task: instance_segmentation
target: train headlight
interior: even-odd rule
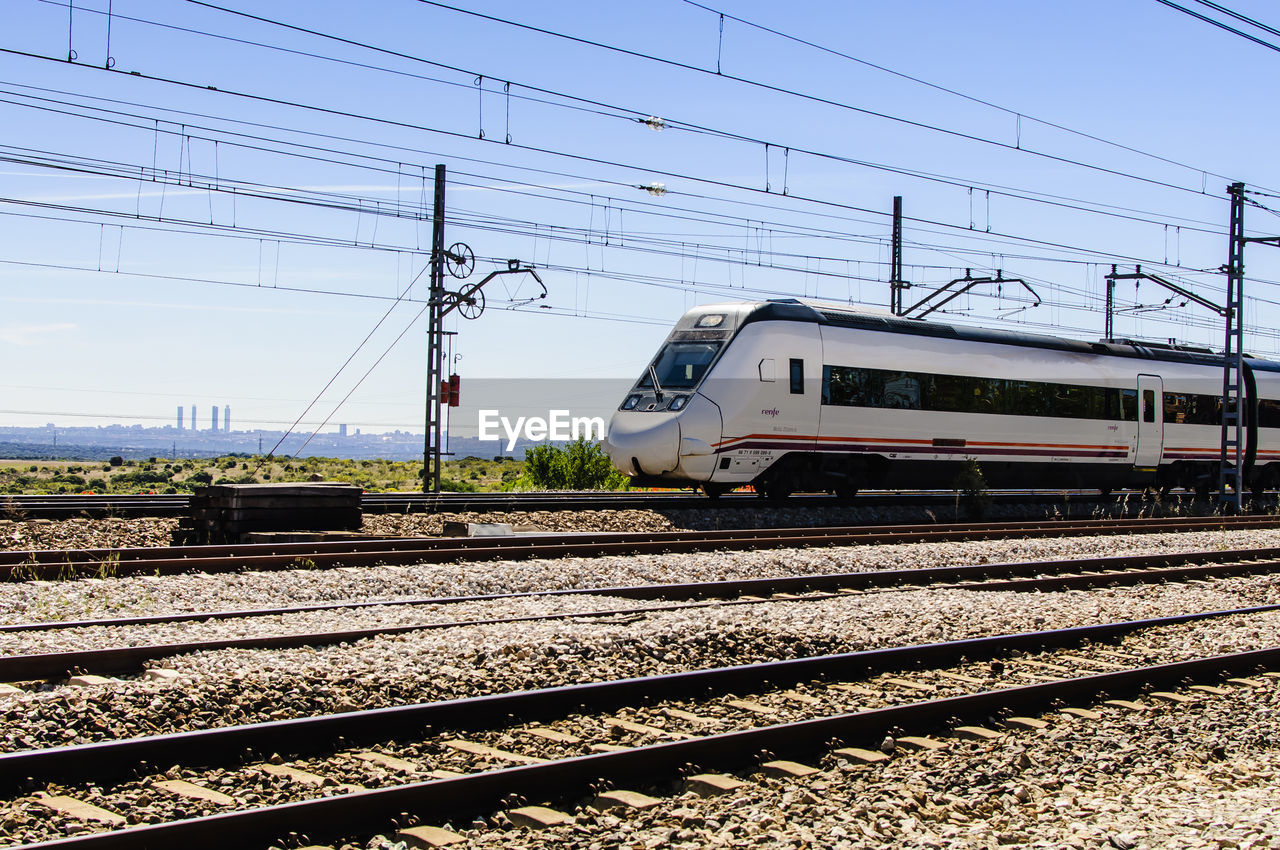
[[[689,396],[682,395],[674,397],[667,410],[674,411],[678,411],[682,409],[688,404]]]
[[[634,410],[641,399],[641,395],[632,395],[626,398],[621,408],[623,410]]]
[[[707,314],[699,318],[695,323],[695,327],[700,328],[714,328],[720,326],[726,318],[725,314]]]

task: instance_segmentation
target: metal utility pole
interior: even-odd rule
[[[534,268],[514,259],[507,260],[507,268],[492,271],[478,282],[453,290],[445,289],[445,274],[464,280],[474,271],[476,259],[470,247],[460,242],[444,248],[445,198],[446,169],[442,163],[435,167],[435,193],[433,215],[430,290],[428,306],[429,325],[424,452],[423,493],[439,493],[441,483],[445,408],[459,406],[460,381],[456,374],[445,378],[444,361],[445,338],[444,319],[456,310],[465,319],[477,319],[485,309],[484,286],[496,277],[520,274],[530,276],[542,287],[539,295],[515,299],[508,287],[508,303],[515,305],[527,304],[547,296],[546,287]]]
[[[1116,280],[1139,279],[1152,281],[1186,299],[1212,310],[1222,316],[1225,324],[1220,428],[1219,499],[1233,505],[1238,512],[1243,506],[1247,454],[1245,444],[1245,418],[1244,393],[1246,377],[1243,348],[1244,336],[1244,246],[1249,243],[1280,245],[1280,237],[1245,237],[1243,218],[1246,192],[1243,183],[1237,182],[1226,187],[1230,196],[1229,257],[1222,270],[1227,276],[1226,303],[1221,306],[1157,275],[1145,272],[1138,266],[1133,273],[1118,274],[1115,265],[1107,277],[1105,328],[1105,341],[1113,341],[1114,286]]]
[[[439,492],[441,480],[443,417],[440,389],[443,372],[444,330],[443,326],[444,286],[444,231],[446,166],[438,163],[435,167],[435,186],[432,225],[432,238],[429,301],[427,382],[426,389],[426,425],[424,439],[424,459],[423,492]]]
[[[1231,201],[1229,233],[1229,258],[1225,269],[1227,276],[1227,299],[1225,311],[1225,339],[1223,353],[1223,367],[1220,464],[1219,471],[1219,494],[1223,501],[1233,501],[1237,512],[1243,507],[1243,412],[1242,407],[1243,355],[1243,252],[1245,241],[1243,224],[1244,184],[1237,182],[1227,186]],[[1227,484],[1233,487],[1233,499],[1227,499]]]
[[[911,285],[902,280],[902,196],[895,196],[893,200],[892,238],[890,284],[891,290],[891,313],[896,316],[903,316],[903,291]]]
[[[1239,510],[1243,505],[1244,467],[1243,429],[1245,413],[1242,407],[1242,381],[1245,375],[1243,353],[1244,295],[1244,246],[1252,242],[1280,246],[1280,236],[1264,237],[1245,237],[1243,218],[1246,191],[1242,181],[1228,185],[1231,204],[1229,235],[1229,260],[1223,270],[1228,276],[1224,361],[1220,488],[1221,498],[1227,500],[1225,487],[1229,481],[1234,486],[1234,505]]]

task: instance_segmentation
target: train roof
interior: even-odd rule
[[[1223,355],[1207,349],[1193,349],[1162,344],[1126,340],[1090,342],[1018,331],[957,326],[846,308],[840,306],[789,298],[759,302],[742,321],[743,325],[758,321],[798,321],[875,331],[1080,353],[1222,367]],[[1280,363],[1244,354],[1250,366],[1259,371],[1280,372]]]

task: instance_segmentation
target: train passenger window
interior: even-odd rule
[[[804,394],[804,374],[803,359],[791,358],[789,362],[790,364],[790,394]]]
[[[1137,390],[1123,389],[1121,392],[1121,407],[1123,416],[1123,420],[1136,422],[1138,420],[1137,403]]]
[[[1138,421],[1138,397],[1136,390],[1120,390],[1094,386],[872,369],[843,366],[823,365],[821,404],[838,406],[1024,416]],[[1280,417],[1279,401],[1276,415]]]
[[[1258,423],[1260,427],[1268,427],[1275,428],[1280,427],[1280,401],[1269,399],[1258,399]]]
[[[921,405],[920,401],[921,385],[919,379],[911,373],[899,372],[895,373],[885,373],[886,377],[883,389],[883,406],[892,409],[920,409]]]
[[[1142,403],[1143,421],[1146,423],[1153,423],[1156,421],[1155,416],[1155,394],[1154,390],[1143,390]]]

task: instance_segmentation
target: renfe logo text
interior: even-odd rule
[[[519,437],[531,442],[538,442],[543,440],[558,441],[576,440],[581,436],[591,439],[604,439],[606,427],[603,417],[571,417],[569,410],[550,410],[547,418],[535,416],[516,418],[514,425],[509,418],[501,415],[499,410],[478,410],[479,417],[478,438],[482,440],[499,440],[505,435],[507,440],[506,451],[513,452]]]

